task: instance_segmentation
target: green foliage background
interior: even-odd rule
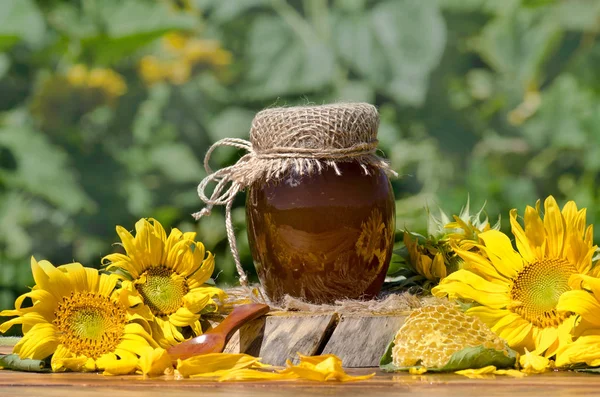
[[[380,147],[403,177],[395,181],[398,226],[423,232],[426,222],[423,206],[430,204],[457,213],[469,193],[474,206],[486,202],[488,215],[508,217],[509,208],[521,208],[551,193],[563,202],[568,198],[588,208],[588,222],[600,219],[597,183],[600,166],[600,58],[600,1],[594,0],[170,0],[0,0],[0,309],[12,307],[14,298],[32,285],[29,264],[30,255],[59,264],[77,260],[89,266],[99,266],[101,257],[115,250],[117,223],[131,229],[140,217],[155,217],[168,227],[196,230],[206,246],[217,254],[218,283],[235,283],[233,261],[227,249],[223,214],[218,212],[196,224],[189,215],[201,207],[195,187],[205,175],[201,161],[210,144],[223,137],[246,138],[253,115],[266,106],[363,100],[378,105],[381,114]],[[216,41],[233,56],[229,66],[195,68],[183,85],[164,82],[149,85],[140,77],[139,60],[146,55],[162,55],[161,37],[173,30]],[[59,79],[75,64],[113,69],[125,78],[128,91],[113,102],[74,89]],[[242,259],[248,269],[252,268],[245,231],[243,199],[238,198],[234,215]],[[216,153],[213,167],[232,164],[242,153],[223,149]]]

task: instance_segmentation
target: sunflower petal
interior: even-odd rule
[[[544,228],[544,224],[540,216],[538,206],[539,208],[539,202],[535,209],[530,206],[526,207],[524,218],[525,232],[532,248],[536,251],[536,256],[541,258],[543,253],[542,250],[546,237],[546,232]]]
[[[471,272],[462,269],[451,274],[439,283],[439,285],[432,289],[433,296],[442,297],[447,296],[451,299],[467,299],[495,309],[505,308],[510,302],[508,295],[508,286],[490,282]]]
[[[523,269],[523,259],[513,248],[509,239],[504,233],[494,230],[490,230],[479,235],[480,239],[484,241],[485,245],[485,250],[497,271],[508,279],[514,279],[517,275],[517,273]]]
[[[103,375],[125,375],[134,373],[138,365],[138,361],[137,357],[132,356],[118,357],[114,354],[105,354],[99,358],[96,362],[96,364],[99,370],[104,370]]]
[[[557,310],[565,312],[573,312],[579,314],[584,320],[597,327],[600,328],[600,302],[591,294],[582,290],[577,290],[573,291],[568,291],[562,294],[557,305]]]
[[[34,325],[15,346],[13,351],[23,359],[28,358],[38,360],[44,359],[54,353],[59,343],[55,326],[49,323],[40,323]]]
[[[558,349],[556,356],[556,366],[561,367],[572,364],[585,363],[589,365],[597,363],[594,362],[600,359],[600,335],[581,336],[577,340]]]
[[[565,238],[566,226],[564,218],[556,201],[551,195],[545,201],[544,205],[545,209],[544,219],[543,220],[547,238],[549,241],[547,245],[548,255],[555,258],[562,257],[563,253]]]
[[[167,371],[172,371],[173,368],[171,359],[166,350],[161,348],[154,349],[152,348],[148,348],[141,354],[139,361],[139,368],[144,376],[153,377],[163,375]]]
[[[44,260],[37,262],[32,256],[31,261],[31,266],[34,279],[38,287],[51,293],[57,301],[62,300],[63,296],[70,293],[73,289],[67,276],[62,272],[53,266],[50,262]]]
[[[529,263],[533,262],[537,258],[534,250],[531,246],[530,241],[527,236],[525,232],[521,226],[516,219],[517,215],[517,210],[513,208],[510,212],[510,217],[511,229],[512,233],[515,237],[517,247],[520,253],[525,260]]]
[[[249,368],[258,363],[260,359],[246,354],[214,353],[193,357],[183,360],[178,360],[177,369],[182,376],[187,377],[193,376],[197,377],[204,376],[215,376],[214,373],[218,371],[231,371],[245,368]]]

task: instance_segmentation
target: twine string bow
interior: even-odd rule
[[[216,205],[225,205],[225,214],[226,230],[228,241],[239,277],[240,283],[244,287],[248,285],[248,279],[240,261],[232,218],[231,212],[233,203],[235,197],[244,187],[242,184],[232,179],[232,173],[235,169],[239,169],[255,153],[250,142],[242,139],[232,138],[226,138],[217,142],[211,146],[206,154],[204,161],[204,167],[208,175],[201,182],[198,187],[198,194],[200,198],[207,206],[200,211],[192,215],[197,221],[204,216],[210,215],[213,207]],[[241,158],[238,162],[231,166],[225,167],[214,172],[212,170],[209,163],[213,151],[220,146],[228,146],[246,150],[249,152]],[[207,196],[206,191],[208,185],[216,181],[216,185],[210,197]]]

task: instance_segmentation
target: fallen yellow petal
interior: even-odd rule
[[[161,348],[155,348],[148,347],[140,356],[138,367],[144,376],[153,377],[163,375],[165,372],[173,369],[171,359],[166,350]]]
[[[277,372],[271,372],[260,370],[270,366],[260,363],[260,359],[244,354],[213,353],[194,357],[184,360],[178,360],[177,370],[183,377],[202,378],[216,378],[220,381],[258,380],[289,380],[298,379],[318,381],[326,381],[333,380],[345,382],[368,379],[376,375],[352,376],[347,374],[343,369],[341,359],[334,355],[312,356],[306,356],[299,354],[300,362],[296,366],[288,361],[286,368]]]
[[[338,357],[334,355],[310,356],[305,356],[299,353],[298,354],[300,361],[298,365],[294,365],[288,361],[286,369],[279,372],[283,374],[295,374],[300,379],[323,381],[335,380],[344,382],[349,381],[356,381],[368,379],[374,376],[374,373],[362,376],[352,376],[347,374],[342,367],[342,360]]]
[[[527,373],[522,372],[518,370],[512,369],[507,369],[505,370],[497,370],[493,373],[496,375],[503,375],[510,376],[518,378],[521,378],[527,376]]]
[[[183,360],[178,360],[177,369],[183,377],[222,377],[229,371],[237,370],[247,368],[258,365],[260,359],[246,354],[214,353],[210,354],[196,356]]]
[[[535,352],[530,352],[525,348],[525,354],[520,356],[519,361],[521,367],[521,371],[528,374],[535,374],[542,373],[550,369],[550,360],[545,357],[535,354]]]
[[[486,378],[490,375],[503,375],[515,377],[523,377],[528,375],[515,369],[503,369],[499,370],[494,366],[490,365],[490,366],[483,367],[478,369],[467,369],[454,372],[457,374],[462,375],[472,379]]]
[[[294,380],[299,378],[291,374],[286,374],[275,372],[269,372],[252,369],[247,368],[233,371],[228,371],[222,376],[217,379],[221,382],[226,381],[236,381],[259,380]]]
[[[480,378],[484,377],[481,375],[493,375],[496,370],[497,370],[495,366],[488,366],[477,369],[468,369],[457,371],[455,371],[455,373],[461,375],[466,376],[470,378]]]
[[[129,374],[134,372],[137,367],[138,363],[137,357],[129,356],[122,357],[118,359],[114,354],[105,354],[99,358],[96,362],[98,369],[104,370],[103,375],[124,375]]]
[[[422,366],[420,367],[410,367],[409,369],[409,373],[413,375],[419,375],[423,374],[427,372],[427,368]]]

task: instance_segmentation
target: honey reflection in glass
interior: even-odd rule
[[[338,163],[341,177],[329,166],[319,174],[308,176],[289,174],[279,182],[253,186],[249,189],[246,205],[249,241],[256,269],[265,291],[271,300],[278,301],[286,294],[315,303],[331,303],[339,299],[372,298],[379,293],[387,271],[393,247],[395,228],[395,209],[393,191],[385,172],[369,166],[369,175],[365,175],[363,168],[356,162]]]

